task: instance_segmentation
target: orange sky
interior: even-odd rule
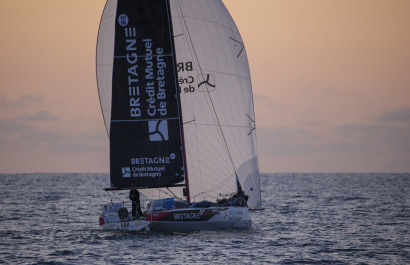
[[[260,166],[261,172],[410,172],[410,1],[406,0],[281,0],[223,0],[238,26],[244,40],[250,64],[254,91]],[[95,75],[95,47],[99,21],[105,0],[0,0],[0,160],[0,172],[108,172],[108,142],[99,106]]]

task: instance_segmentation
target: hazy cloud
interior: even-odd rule
[[[19,149],[23,151],[25,149],[29,150],[36,149],[39,151],[43,150],[55,152],[93,152],[103,150],[103,146],[108,142],[107,137],[103,131],[93,132],[79,132],[79,133],[67,131],[61,127],[50,129],[36,127],[35,124],[26,121],[39,121],[55,120],[57,117],[45,111],[40,111],[31,115],[23,115],[18,118],[0,119],[0,146],[5,149]]]
[[[61,141],[56,144],[52,145],[49,145],[46,149],[46,150],[51,152],[68,153],[76,153],[95,152],[101,152],[105,151],[104,145],[103,144],[89,143],[82,141],[78,141],[74,142],[70,141]]]
[[[347,140],[361,144],[362,146],[366,146],[369,150],[375,151],[375,149],[379,152],[391,152],[391,155],[396,154],[406,155],[410,158],[410,127],[404,127],[396,124],[380,123],[374,124],[346,124],[335,128],[335,133]]]
[[[258,94],[254,93],[253,97],[254,101],[262,101],[266,99],[266,96],[265,96]]]
[[[12,119],[0,118],[0,135],[5,135],[5,134],[17,132],[25,130],[29,128],[29,127],[27,124],[19,122],[14,119]]]
[[[0,109],[7,108],[13,108],[25,106],[40,102],[44,99],[44,96],[40,94],[26,94],[16,99],[12,99],[10,98],[6,95],[0,95]]]
[[[406,124],[409,126],[410,126],[410,108],[403,108],[401,109],[400,109],[384,113],[379,118],[380,121],[389,122],[405,123]]]
[[[317,152],[319,147],[318,145],[321,141],[321,137],[314,132],[306,129],[294,128],[287,127],[285,128],[271,129],[260,125],[257,129],[258,144],[259,152],[262,153],[278,155],[297,155],[308,154],[313,152]]]
[[[35,113],[31,114],[24,114],[20,115],[16,118],[17,120],[28,121],[34,121],[38,122],[47,121],[54,121],[59,119],[58,117],[50,112],[44,110],[40,110]]]
[[[324,156],[328,154],[336,153],[355,154],[367,154],[370,156],[374,153],[389,153],[390,156],[397,155],[407,155],[410,159],[410,128],[392,124],[377,123],[373,124],[346,124],[327,130],[316,131],[314,128],[289,127],[273,129],[261,126],[257,128],[258,144],[259,152],[271,155],[299,155],[320,154]]]
[[[33,143],[37,143],[52,144],[58,141],[63,141],[65,138],[64,132],[56,130],[43,130],[31,127],[28,129],[20,132],[21,140],[24,141]]]

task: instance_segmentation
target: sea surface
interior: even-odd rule
[[[0,264],[410,264],[410,174],[287,174],[262,174],[261,181],[264,211],[252,213],[253,229],[246,231],[204,231],[186,234],[180,233],[167,234],[148,232],[103,231],[99,229],[98,218],[101,204],[114,200],[128,200],[126,192],[107,194],[103,189],[108,184],[108,174],[0,174]]]

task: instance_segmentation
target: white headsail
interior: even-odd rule
[[[186,150],[191,197],[196,200],[208,199],[212,201],[228,194],[237,192],[236,179],[237,174],[243,190],[249,197],[248,205],[252,207],[260,206],[260,196],[259,175],[256,144],[255,120],[250,73],[246,51],[240,34],[232,18],[221,0],[175,0],[170,2],[173,20],[174,36],[183,115]]]

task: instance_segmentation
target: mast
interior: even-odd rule
[[[189,203],[191,203],[190,192],[189,185],[188,170],[186,157],[186,153],[185,144],[184,136],[183,125],[181,128],[181,133],[183,141],[183,155],[184,159],[185,177],[185,188],[186,194],[184,191],[183,194],[186,195],[187,201]]]
[[[182,144],[183,161],[185,176],[185,189],[183,193],[184,197],[185,195],[188,203],[191,203],[190,192],[188,174],[188,170],[186,154],[185,143],[184,131],[183,127],[183,123],[182,106],[180,97],[178,101],[179,105],[180,121],[181,132]],[[177,83],[178,78],[178,74],[176,70],[176,52],[174,42],[174,37],[172,21],[172,15],[169,0],[166,0],[167,4],[169,24],[169,28],[170,32],[171,40],[172,51],[174,55],[173,58],[175,77],[176,77],[175,82],[176,87],[180,87]],[[180,92],[180,91],[177,92],[179,98]]]

